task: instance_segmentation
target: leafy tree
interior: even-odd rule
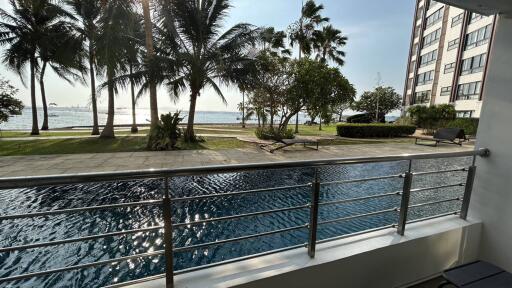
[[[22,111],[24,107],[23,103],[19,100],[15,98],[16,94],[18,93],[18,89],[11,85],[9,81],[0,78],[0,123],[7,122],[10,116],[15,115],[21,115]]]
[[[401,106],[402,97],[391,87],[385,87],[379,86],[373,91],[365,91],[361,96],[359,100],[355,102],[353,106],[354,110],[369,113],[371,117],[375,118],[377,111],[380,113],[385,114],[389,113],[400,108]]]
[[[194,123],[197,100],[204,88],[211,87],[224,103],[226,101],[218,83],[229,84],[237,84],[245,71],[247,63],[251,61],[247,50],[254,45],[257,38],[258,30],[251,25],[243,23],[237,24],[230,28],[224,33],[220,34],[220,29],[230,7],[230,0],[203,1],[175,0],[171,1],[165,0],[160,2],[161,7],[157,9],[160,14],[160,49],[165,51],[169,69],[175,69],[166,82],[174,97],[179,97],[180,93],[188,88],[190,92],[190,107],[188,113],[188,119],[185,141],[195,141]]]
[[[93,117],[93,122],[92,135],[100,135],[99,126],[97,104],[96,81],[96,40],[98,31],[97,22],[101,13],[101,2],[97,0],[66,0],[67,4],[71,7],[73,13],[77,16],[80,23],[76,30],[83,39],[83,43],[87,45],[84,50],[88,51],[85,54],[88,61],[89,67],[91,98],[91,102]]]
[[[29,65],[30,77],[31,109],[32,109],[32,126],[31,135],[39,135],[35,84],[36,80],[36,72],[39,68],[39,64],[37,58],[37,52],[41,47],[43,39],[47,39],[47,35],[48,31],[53,31],[55,27],[61,25],[63,20],[69,16],[69,13],[60,6],[58,1],[44,0],[34,0],[30,1],[22,0],[8,0],[12,9],[12,14],[0,8],[1,23],[0,21],[0,46],[9,46],[4,53],[2,60],[8,67],[17,72],[23,83],[24,81],[23,74],[26,66]]]
[[[342,32],[331,25],[328,25],[319,30],[314,31],[313,35],[314,39],[313,43],[313,47],[317,54],[315,58],[318,61],[322,63],[327,63],[328,60],[331,60],[339,66],[343,66],[344,62],[345,52],[339,49],[344,46],[345,46],[348,39],[346,36],[343,36]]]
[[[456,118],[456,111],[454,106],[450,104],[440,104],[431,106],[417,105],[410,107],[407,111],[416,126],[426,129],[427,134],[433,134],[435,130],[441,127],[446,127],[447,124]]]

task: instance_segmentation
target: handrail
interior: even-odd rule
[[[472,156],[480,156],[484,157],[490,155],[490,150],[486,148],[480,148],[475,150],[467,151],[435,153],[408,154],[379,156],[313,160],[275,162],[265,163],[239,164],[210,166],[187,168],[155,169],[117,172],[87,173],[43,176],[15,177],[0,178],[0,189],[10,189],[61,185],[91,183],[96,182],[103,182],[120,181],[124,180],[160,178],[182,176],[191,176],[218,173],[224,173],[245,172],[266,169],[277,169],[298,168],[328,166],[333,165],[371,163],[401,161],[410,160],[429,159],[448,158]]]
[[[24,244],[10,247],[0,247],[0,253],[7,253],[21,250],[32,249],[127,235],[140,232],[163,231],[165,250],[145,253],[42,271],[0,278],[0,283],[19,280],[62,272],[109,264],[136,258],[162,256],[166,257],[166,287],[173,287],[173,275],[189,272],[256,257],[303,247],[307,248],[309,257],[314,257],[317,244],[392,228],[397,228],[397,234],[404,235],[405,225],[452,215],[460,214],[460,218],[466,219],[476,170],[475,161],[476,156],[486,157],[491,152],[487,149],[482,148],[473,151],[394,155],[375,157],[363,157],[320,160],[213,166],[193,168],[162,169],[120,172],[92,173],[46,176],[0,178],[0,189],[9,189],[90,183],[152,179],[162,180],[165,185],[162,199],[45,211],[10,215],[0,215],[0,221],[5,220],[94,211],[98,210],[157,205],[163,209],[164,225],[57,240]],[[311,183],[254,189],[250,190],[171,198],[169,178],[179,176],[187,176],[254,171],[265,169],[293,169],[296,168],[313,168],[315,173]],[[236,196],[254,193],[277,191],[305,187],[311,187],[311,198],[309,202],[300,205],[232,215],[181,223],[173,223],[172,219],[171,206],[181,202]],[[190,226],[257,216],[294,210],[309,209],[309,223],[252,234],[175,248],[172,238],[173,229]],[[189,251],[266,236],[293,231],[307,229],[309,233],[308,241],[304,244],[288,246],[280,249],[182,270],[174,272],[173,261],[174,253]],[[408,160],[408,169],[404,174],[390,175],[335,181],[320,181],[319,168],[324,166],[352,164],[390,162]],[[328,185],[364,182],[394,178],[403,179],[403,191],[391,192],[346,199],[336,199],[320,202],[320,193],[324,195],[330,191],[321,191],[321,185]],[[349,215],[339,218],[318,221],[319,207],[387,197],[401,196],[400,207],[358,214]],[[317,226],[395,212],[398,222],[366,230],[320,240],[317,239]],[[434,171],[412,172],[412,160],[427,159],[435,159],[473,156],[473,164],[467,168],[456,168]],[[440,173],[467,172],[466,182],[411,189],[413,177]],[[412,193],[451,187],[464,187],[464,196],[410,205],[410,197]],[[408,221],[408,209],[453,201],[462,201],[461,210]]]

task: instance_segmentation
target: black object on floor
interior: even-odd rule
[[[492,264],[482,261],[478,261],[452,268],[444,271],[443,276],[447,281],[438,286],[441,287],[448,287],[452,285],[456,287],[473,288],[512,288],[512,274]]]

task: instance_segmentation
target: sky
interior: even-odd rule
[[[380,79],[380,84],[394,87],[399,94],[403,93],[406,66],[414,7],[414,0],[316,0],[325,6],[322,16],[329,17],[332,25],[343,32],[348,38],[347,45],[342,49],[346,52],[345,65],[339,69],[357,89],[358,96],[363,92],[374,88]],[[284,30],[300,16],[301,0],[232,0],[232,7],[225,23],[226,29],[237,23],[244,22],[259,26],[272,26],[279,30]],[[57,103],[60,107],[89,106],[90,88],[81,84],[71,85],[58,78],[53,72],[49,72],[45,78],[46,93],[49,102]],[[233,87],[221,87],[228,104],[224,105],[217,95],[208,89],[203,92],[197,103],[197,111],[236,111],[242,97],[239,91]],[[0,76],[9,80],[20,90],[18,96],[26,105],[30,106],[30,92],[28,87],[24,87],[17,74],[7,69],[5,65],[0,64]],[[161,108],[188,110],[188,93],[184,93],[177,102],[172,102],[166,90],[162,88],[158,92],[158,101]],[[115,101],[117,107],[130,107],[130,97],[128,91],[121,91]],[[137,106],[143,108],[149,107],[149,97],[139,99]],[[106,107],[107,99],[105,91],[99,98],[99,107]],[[0,0],[0,7],[6,9],[8,5],[8,0]],[[38,106],[42,104],[39,98],[39,88],[37,85]],[[29,80],[27,72],[25,79]],[[4,49],[0,48],[2,55]]]

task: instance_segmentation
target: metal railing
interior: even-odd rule
[[[203,167],[103,173],[79,174],[53,176],[0,178],[0,189],[10,189],[104,182],[109,182],[125,180],[162,179],[164,183],[162,199],[116,204],[9,215],[0,215],[0,221],[39,217],[129,207],[162,206],[164,225],[81,237],[0,248],[0,253],[5,253],[67,244],[144,232],[158,231],[164,234],[164,250],[162,250],[48,270],[0,278],[0,284],[4,283],[69,271],[78,270],[141,258],[164,256],[166,260],[165,275],[151,277],[150,280],[165,277],[166,287],[174,287],[174,275],[180,274],[279,252],[305,247],[309,256],[314,257],[317,244],[396,227],[398,234],[404,235],[406,225],[450,215],[457,215],[466,220],[476,170],[475,161],[477,156],[489,156],[489,150],[481,148],[474,151],[371,157],[366,157],[271,163],[216,166]],[[307,167],[316,169],[311,183],[300,185],[287,186],[177,198],[171,198],[170,178],[180,176],[191,176],[238,172],[246,172],[273,169],[304,168]],[[208,219],[185,223],[172,223],[172,208],[175,203],[233,196],[238,196],[273,191],[278,193],[287,189],[311,187],[311,197],[308,204]],[[172,232],[174,228],[204,224],[264,215],[287,211],[308,210],[310,214],[308,223],[280,229],[211,242],[179,247],[173,245]],[[175,253],[204,248],[302,229],[308,229],[309,235],[306,243],[202,266],[174,271],[173,258]],[[327,182],[321,182],[317,170],[324,166],[367,163],[390,162],[409,161],[408,169],[402,174]],[[340,200],[320,201],[321,185],[330,185],[373,181],[384,179],[403,179],[403,189],[400,191]],[[337,223],[391,212],[398,213],[397,223],[341,236],[317,240],[318,225]],[[400,196],[400,207],[320,221],[318,216],[320,207],[394,196]],[[412,160],[450,158],[454,157],[474,157],[471,166],[437,171],[412,172]],[[467,172],[466,182],[453,184],[412,189],[412,181],[415,176],[454,172]],[[464,186],[464,196],[455,198],[410,205],[411,194],[423,191],[453,187]],[[408,221],[408,209],[453,201],[462,201],[461,210]],[[129,283],[137,283],[146,279],[134,280]],[[110,286],[115,287],[127,284],[126,282]]]

